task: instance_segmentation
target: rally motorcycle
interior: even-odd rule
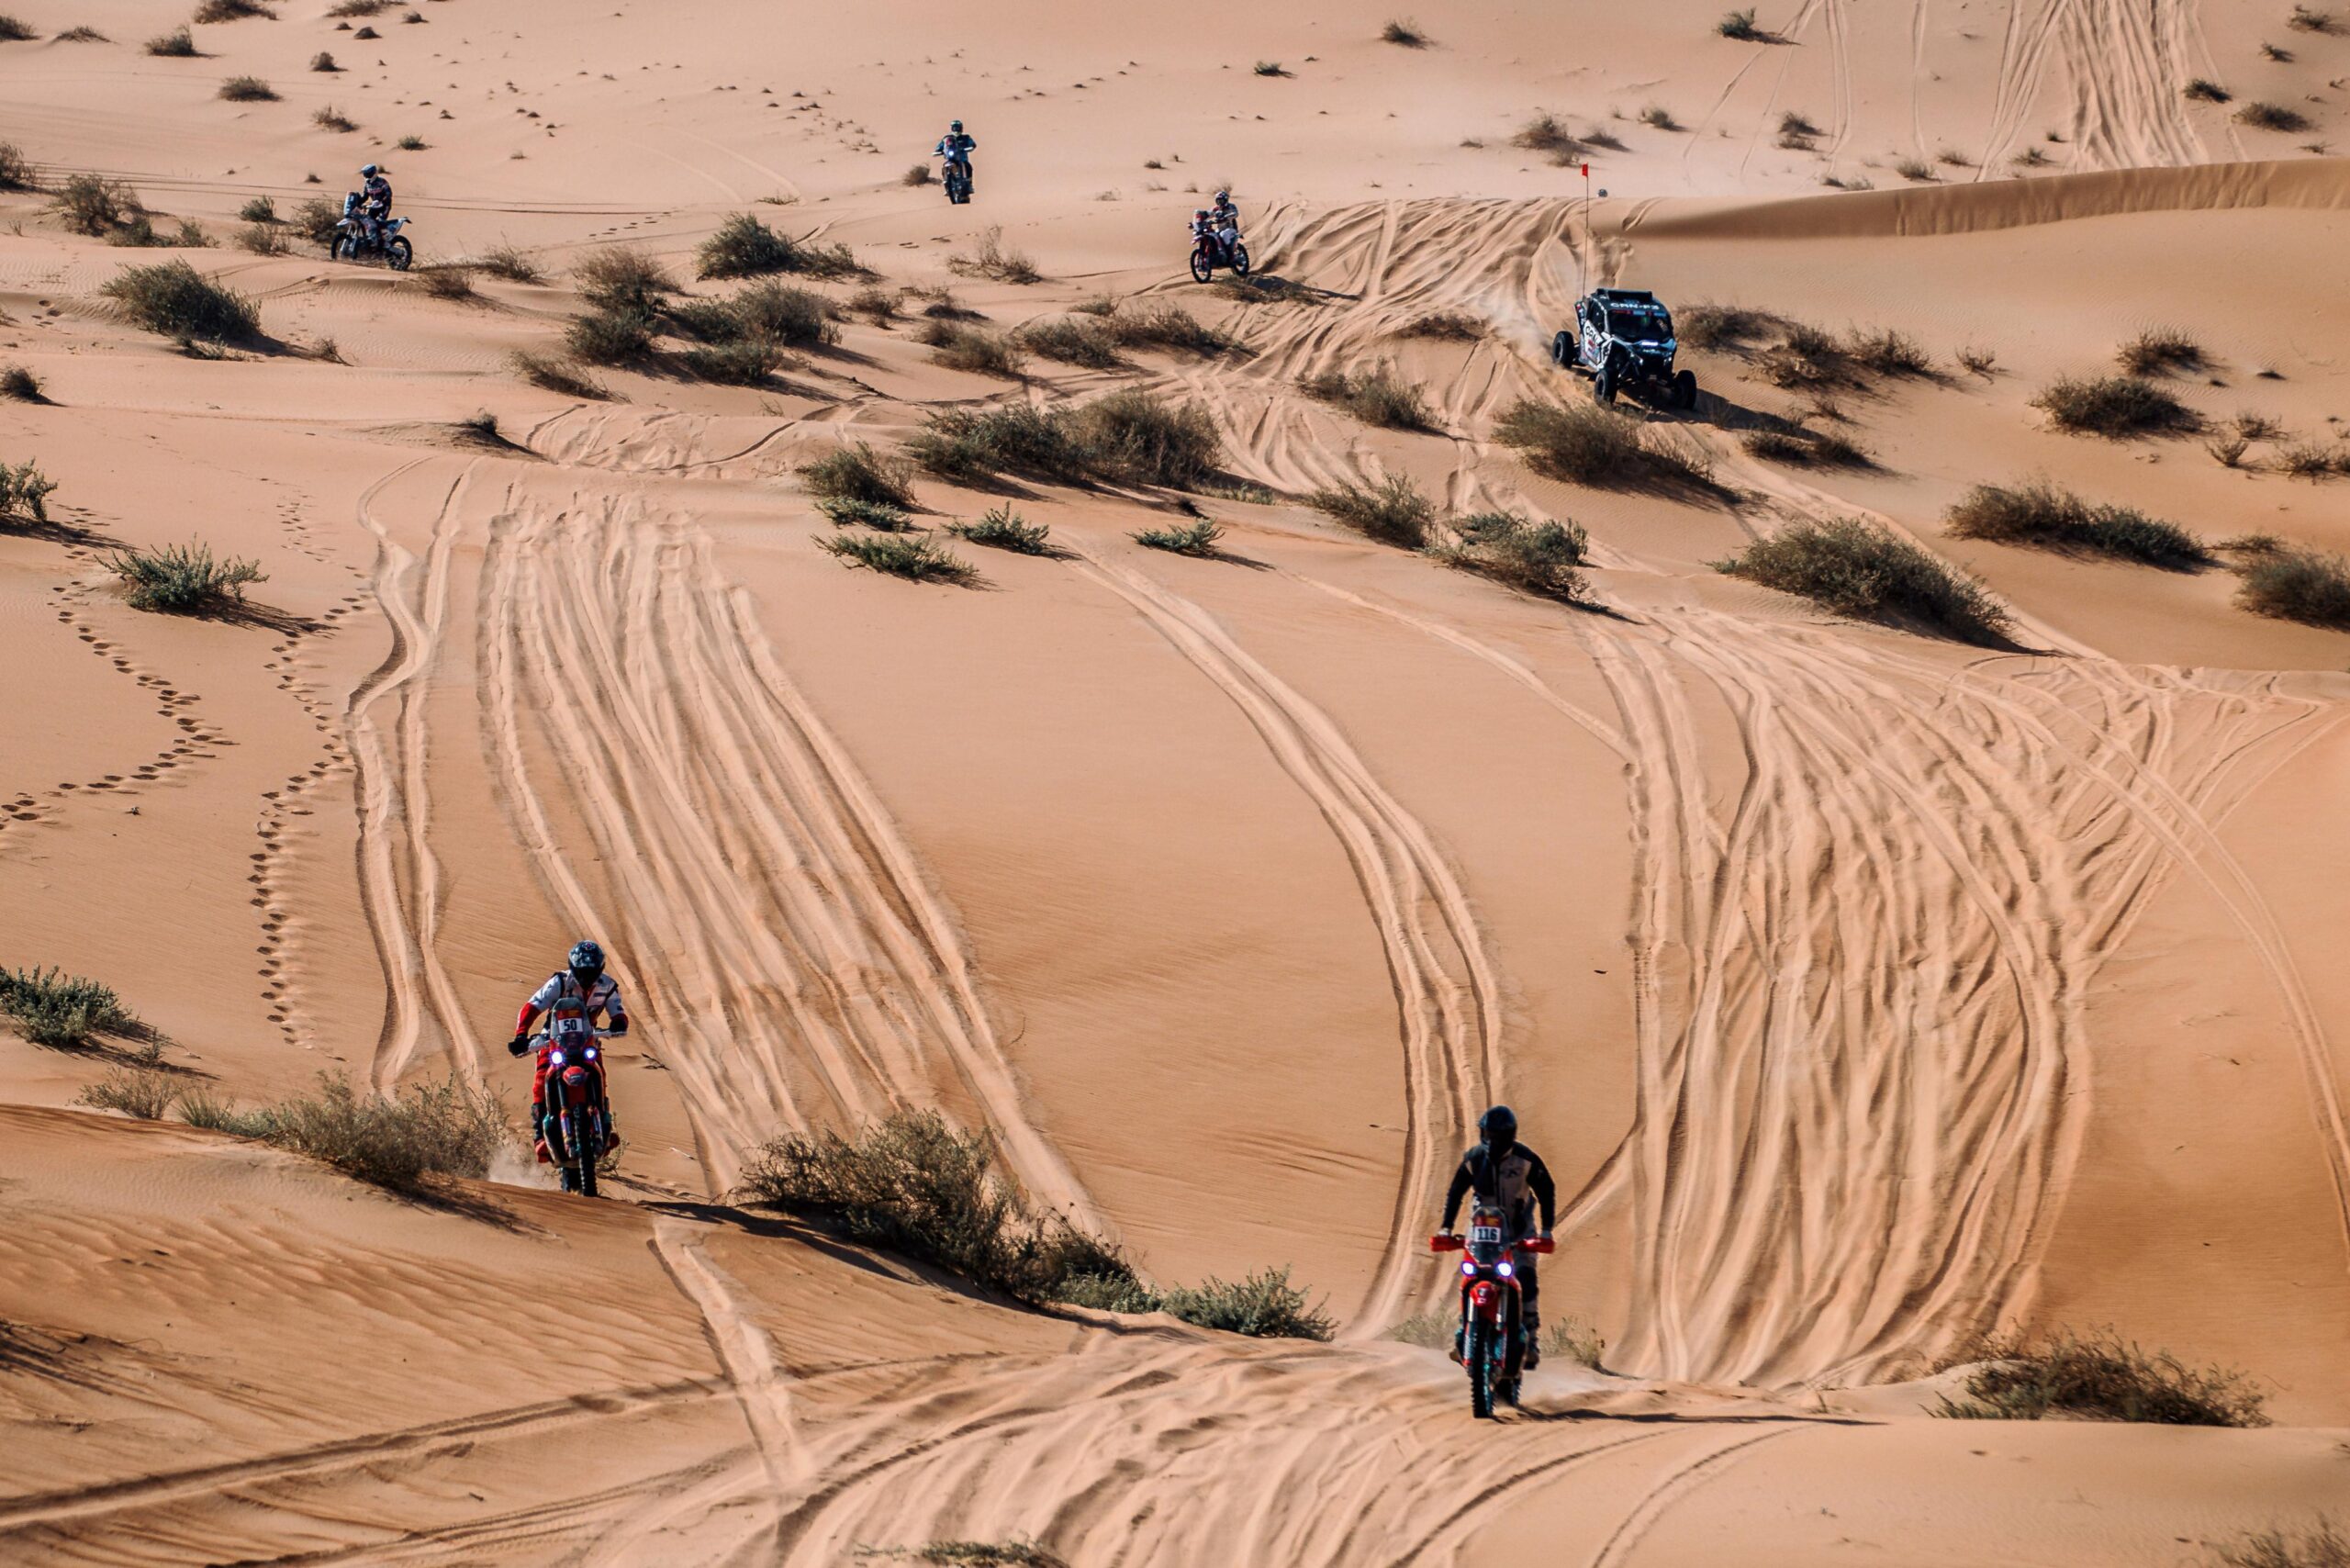
[[[967,204],[970,200],[973,185],[972,166],[967,158],[949,156],[945,159],[942,183],[950,204]]]
[[[348,192],[329,251],[333,259],[356,262],[366,256],[380,257],[392,270],[408,271],[413,262],[412,243],[400,232],[411,220],[404,217],[372,221],[361,209],[362,194]]]
[[[1520,1286],[1517,1278],[1521,1253],[1550,1253],[1553,1244],[1548,1237],[1526,1238],[1513,1245],[1505,1241],[1505,1217],[1499,1209],[1481,1204],[1473,1210],[1467,1238],[1443,1233],[1430,1238],[1433,1253],[1464,1253],[1459,1267],[1460,1319],[1452,1354],[1469,1374],[1473,1417],[1491,1418],[1496,1398],[1515,1407],[1517,1404],[1527,1346]]]
[[[1212,234],[1199,238],[1190,257],[1190,270],[1196,282],[1204,284],[1210,281],[1214,270],[1219,267],[1227,268],[1242,277],[1248,276],[1250,263],[1248,249],[1234,231],[1229,241],[1219,235]]]
[[[558,1167],[563,1192],[598,1196],[598,1165],[614,1145],[610,1122],[601,1041],[610,1038],[610,1032],[593,1028],[581,1002],[565,998],[550,1010],[547,1030],[534,1037],[538,1064],[543,1071],[540,1159]]]

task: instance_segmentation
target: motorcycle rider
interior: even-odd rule
[[[583,938],[569,949],[565,969],[555,972],[532,994],[520,1009],[516,1032],[508,1048],[517,1058],[532,1048],[531,1026],[540,1014],[565,999],[579,1002],[591,1027],[599,1014],[608,1019],[610,1034],[618,1036],[628,1033],[629,1024],[617,983],[605,970],[605,957],[598,942]],[[543,1103],[550,1063],[543,1052],[537,1059],[532,1092],[532,1126],[537,1137],[536,1149],[542,1162],[549,1159]],[[617,1148],[621,1140],[612,1120],[608,1094],[602,1108],[610,1148]],[[597,1074],[600,1091],[604,1074]]]
[[[360,169],[363,184],[360,211],[364,222],[366,238],[371,246],[379,242],[380,225],[390,218],[393,201],[392,187],[376,164],[369,163]]]
[[[1501,1209],[1505,1217],[1504,1241],[1514,1247],[1532,1234],[1536,1208],[1539,1204],[1541,1238],[1550,1239],[1555,1218],[1556,1196],[1554,1182],[1539,1156],[1516,1141],[1517,1119],[1507,1105],[1494,1105],[1479,1118],[1480,1144],[1467,1151],[1448,1189],[1442,1231],[1452,1236],[1463,1199],[1473,1189],[1479,1200]],[[1534,1253],[1516,1254],[1516,1274],[1520,1289],[1526,1342],[1524,1366],[1529,1370],[1539,1364],[1539,1275]]]
[[[1213,230],[1222,252],[1220,261],[1227,265],[1239,239],[1239,214],[1237,207],[1232,201],[1228,190],[1220,189],[1214,193],[1214,207],[1210,214]]]
[[[934,151],[934,155],[945,159],[949,168],[959,163],[968,185],[972,179],[971,153],[976,148],[976,140],[965,133],[963,122],[958,118],[952,121],[948,133],[940,140]]]

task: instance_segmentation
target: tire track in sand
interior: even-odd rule
[[[1404,1078],[1405,1150],[1386,1246],[1352,1326],[1358,1334],[1376,1333],[1411,1299],[1433,1287],[1417,1248],[1415,1218],[1439,1188],[1451,1153],[1448,1136],[1472,1124],[1480,1109],[1499,1094],[1502,1078],[1499,986],[1467,894],[1427,829],[1380,784],[1332,721],[1248,653],[1202,608],[1140,573],[1081,554],[1077,570],[1129,604],[1235,704],[1337,834],[1362,890],[1381,940],[1398,1008]]]

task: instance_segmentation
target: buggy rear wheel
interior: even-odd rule
[[[1572,368],[1579,361],[1579,345],[1572,332],[1561,330],[1555,333],[1551,346],[1551,356],[1556,365]]]
[[[1680,371],[1673,376],[1672,384],[1672,403],[1674,408],[1683,410],[1694,410],[1697,401],[1697,384],[1693,372],[1684,369]]]

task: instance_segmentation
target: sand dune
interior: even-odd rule
[[[480,0],[196,25],[194,60],[141,52],[185,7],[100,0],[20,10],[38,39],[0,43],[1,129],[44,185],[95,171],[226,243],[142,251],[66,231],[40,191],[0,192],[0,360],[35,374],[43,400],[0,402],[0,456],[55,479],[49,521],[0,530],[0,966],[59,966],[118,987],[183,1083],[258,1103],[336,1070],[379,1092],[456,1076],[520,1097],[507,1020],[576,935],[606,942],[640,1026],[609,1053],[627,1148],[605,1201],[566,1199],[520,1159],[424,1204],[263,1146],[74,1103],[135,1042],[62,1052],[0,1032],[0,1560],[838,1564],[864,1548],[1033,1538],[1068,1564],[1885,1562],[2194,1562],[2337,1507],[2350,1372],[2350,1165],[2336,810],[2350,747],[2343,633],[2243,609],[2231,562],[2176,572],[1950,536],[1943,517],[1969,486],[2041,478],[2224,539],[2350,549],[2342,476],[2290,476],[2288,449],[2341,450],[2350,334],[2340,99],[2350,39],[2253,4],[1876,8],[1807,0],[1723,38],[1717,7],[1446,7],[1413,49],[1337,5],[1009,11]],[[1017,1309],[929,1270],[731,1202],[762,1145],[910,1106],[993,1133],[1021,1183],[1173,1282],[1285,1266],[1339,1322],[1333,1344],[1249,1339],[1151,1316]],[[1008,505],[1053,533],[1040,557],[947,542],[978,574],[961,589],[842,569],[799,466],[855,440],[889,451],[944,409],[1073,403],[1130,386],[1203,410],[1224,448],[1215,488],[919,482],[923,527]],[[1539,474],[1494,434],[1512,402],[1587,396],[1547,346],[1593,283],[1916,340],[1925,373],[1852,375],[1826,403],[1775,383],[1761,343],[1687,351],[1700,407],[1643,415],[1713,474],[1709,486],[1594,487]],[[854,253],[871,277],[817,282],[839,333],[755,388],[620,367],[600,401],[530,386],[508,355],[558,353],[586,251],[627,241],[691,279],[694,248],[737,211]],[[1500,1424],[1471,1421],[1457,1367],[1389,1335],[1446,1297],[1422,1239],[1480,1109],[1508,1099],[1562,1187],[1545,1310],[1606,1341],[1601,1371],[1554,1356]],[[1933,1419],[1945,1360],[1986,1330],[2098,1327],[2257,1378],[2278,1425],[2260,1431]],[[1977,573],[2014,619],[2001,647],[1840,619],[1713,569],[1755,539],[1857,516]],[[1587,529],[1592,606],[1570,609],[1345,531],[1304,503],[1317,488],[1400,476],[1453,514],[1502,509]],[[427,267],[515,244],[546,274],[439,296],[418,275],[235,248],[246,202],[339,196],[362,159],[388,165]],[[936,364],[917,314],[944,292],[1004,333],[1109,297],[1190,310],[1238,346],[989,376]],[[2165,325],[2199,352],[2158,377],[2204,431],[2122,442],[2062,433],[2033,398]],[[126,266],[169,258],[255,297],[266,342],[207,359],[131,326],[99,291]],[[108,557],[196,538],[266,571],[240,614],[195,620],[131,609]],[[1187,214],[1229,181],[1271,294],[1198,287],[1181,268]],[[1300,384],[1384,366],[1423,390],[1427,429],[1371,427]],[[901,176],[957,113],[982,140],[976,203]],[[1749,452],[1754,430],[1844,433],[1867,464],[1797,469]],[[1139,544],[1189,509],[1225,529],[1208,559]],[[1044,278],[993,281],[964,261],[995,225]],[[1574,140],[1558,153],[1514,140],[1542,111]],[[2232,119],[2252,101],[2291,107],[2297,133]],[[901,303],[894,322],[845,308],[868,283]],[[2223,466],[2203,434],[2264,432]],[[218,99],[249,72],[277,99]]]

